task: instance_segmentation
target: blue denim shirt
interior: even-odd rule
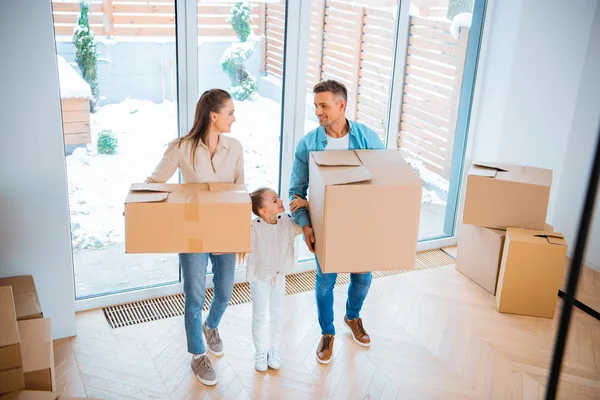
[[[290,182],[289,197],[290,201],[294,200],[294,194],[306,199],[309,185],[309,153],[315,151],[321,151],[325,150],[327,143],[327,136],[323,127],[319,126],[314,130],[310,132],[301,139],[297,145],[293,162]],[[347,120],[350,128],[349,133],[350,137],[349,144],[349,150],[364,149],[386,149],[378,134],[363,124],[355,121]],[[295,221],[300,227],[311,226],[307,208],[302,208],[293,213],[293,217]]]

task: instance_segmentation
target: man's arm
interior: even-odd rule
[[[290,202],[294,200],[296,195],[306,200],[309,183],[308,151],[304,140],[300,140],[296,149],[293,162],[291,176],[290,180],[289,199]],[[307,208],[301,208],[292,213],[295,222],[301,227],[308,226],[310,227],[310,220],[308,210]]]

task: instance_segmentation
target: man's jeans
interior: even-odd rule
[[[213,271],[214,293],[206,323],[208,328],[213,329],[217,327],[227,307],[232,294],[236,261],[235,254],[214,255],[210,253],[181,253],[179,257],[181,266],[185,299],[185,310],[184,315],[188,349],[189,354],[203,354],[205,350],[202,333],[202,310],[205,299],[207,265],[210,257]]]
[[[318,260],[315,258],[317,267],[316,282],[316,300],[319,322],[322,334],[328,334],[335,335],[334,320],[334,312],[333,308],[334,302],[334,294],[333,292],[337,277],[337,273],[322,273]],[[372,278],[372,274],[369,272],[364,274],[350,273],[350,284],[348,290],[348,296],[346,304],[346,315],[349,320],[358,318],[364,301],[368,293]]]

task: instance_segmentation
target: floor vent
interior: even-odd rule
[[[184,294],[178,294],[123,304],[104,308],[104,313],[111,327],[116,328],[183,315],[184,311]],[[415,270],[381,271],[373,272],[373,279],[448,265],[456,263],[453,258],[441,250],[436,249],[417,253]],[[315,270],[288,275],[286,282],[286,295],[315,290]],[[250,286],[247,282],[235,284],[230,305],[236,305],[251,302]],[[213,289],[209,288],[206,292],[205,304],[203,309],[207,311],[213,296]],[[336,285],[343,285],[349,283],[350,274],[339,274]]]

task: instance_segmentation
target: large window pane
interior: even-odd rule
[[[87,14],[77,1],[53,1],[53,6],[60,85],[71,220],[76,297],[81,298],[179,281],[178,258],[174,254],[130,255],[124,253],[124,229],[123,206],[130,183],[142,181],[151,173],[160,159],[167,143],[178,135],[176,42],[175,33],[175,1],[110,1],[111,7],[104,1],[89,1]],[[170,182],[178,182],[178,177],[174,176]]]
[[[408,33],[408,38],[400,125],[398,135],[398,144],[403,154],[419,174],[424,184],[424,191],[421,217],[420,240],[451,235],[453,230],[445,224],[447,213],[454,214],[455,210],[447,209],[450,182],[459,178],[451,175],[459,106],[474,0],[411,0]],[[463,158],[462,152],[456,156]]]
[[[285,1],[210,2],[202,0],[198,2],[198,84],[199,94],[212,88],[221,88],[229,91],[234,98],[236,122],[233,126],[230,135],[240,140],[244,149],[245,172],[247,188],[251,191],[263,186],[267,186],[277,190],[279,186],[282,88],[284,53],[285,21],[286,6]]]

